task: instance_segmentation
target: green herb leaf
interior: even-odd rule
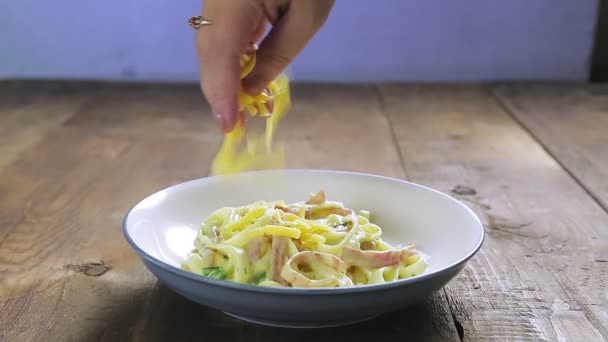
[[[223,280],[227,277],[227,273],[222,271],[216,271],[209,275],[209,277],[214,278],[219,280]]]
[[[206,267],[208,268],[203,268],[202,271],[204,276],[210,276],[208,275],[218,270],[221,270],[221,267]]]
[[[343,219],[342,221],[335,226],[335,228],[339,227],[343,227],[348,228],[349,224],[351,224],[351,221],[345,220],[347,219]]]
[[[263,272],[258,274],[253,278],[252,282],[257,285],[258,284],[266,279],[266,272]]]
[[[206,267],[208,268],[203,268],[202,272],[204,276],[205,276],[216,279],[221,280],[225,279],[227,277],[227,273],[222,270],[222,267]]]

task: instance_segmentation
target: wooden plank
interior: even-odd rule
[[[114,99],[106,109],[94,99],[79,112],[89,116],[88,108],[94,108],[98,119],[89,125],[78,125],[78,121],[68,121],[67,126],[53,131],[6,169],[0,178],[0,325],[0,340],[115,340],[129,335],[156,280],[147,272],[122,237],[121,223],[124,213],[137,200],[158,189],[205,175],[211,158],[219,144],[217,140],[201,134],[184,135],[180,128],[189,126],[158,117],[146,118],[146,124],[155,129],[130,130],[140,113],[123,113],[121,118],[110,121],[117,127],[112,127],[102,119],[111,116],[115,108],[121,108],[120,99]],[[87,271],[86,266],[101,261],[111,269],[99,276]],[[205,116],[187,118],[189,124],[195,127],[205,121]],[[163,103],[150,100],[152,108],[159,108]],[[98,94],[105,95],[111,90],[109,86]],[[187,104],[188,94],[179,99]],[[121,103],[128,108],[128,98]],[[158,136],[161,130],[165,131],[165,136]],[[49,105],[56,105],[49,98]]]
[[[0,171],[16,159],[18,155],[41,140],[46,133],[59,126],[77,111],[86,99],[86,95],[79,91],[58,83],[46,83],[37,86],[19,82],[1,82],[0,87]],[[90,90],[92,85],[86,85],[86,89]]]
[[[541,85],[531,86],[500,86],[495,89],[495,93],[505,105],[513,114],[573,176],[577,178],[589,193],[608,211],[608,86],[604,85],[585,86],[581,85]]]
[[[473,208],[484,222],[487,238],[481,250],[469,263],[461,275],[448,286],[448,297],[452,311],[463,330],[464,339],[474,341],[498,340],[567,341],[580,337],[585,341],[602,341],[608,337],[608,299],[605,295],[608,270],[608,216],[560,167],[495,101],[489,92],[479,87],[418,86],[381,86],[381,92],[409,177],[414,181],[448,192],[458,186],[459,197]]]
[[[186,180],[204,176],[220,140],[213,118],[196,104],[199,98],[198,88],[145,87],[119,88],[103,87],[77,113],[60,128],[52,131],[0,173],[0,334],[0,340],[141,340],[150,341],[170,339],[193,340],[205,337],[239,341],[259,337],[269,340],[286,335],[286,331],[249,325],[183,299],[156,282],[124,241],[120,228],[123,215],[136,200],[158,189]],[[349,169],[403,177],[396,147],[392,144],[386,119],[381,114],[373,89],[357,87],[339,91],[327,86],[296,89],[293,111],[281,130],[285,137],[295,137],[308,142],[300,145],[296,138],[286,144],[296,158],[289,157],[291,167],[317,167]],[[381,337],[375,329],[386,331],[386,340],[406,334],[416,339],[455,341],[458,337],[443,293],[439,293],[426,304],[354,328],[333,330],[354,337]],[[368,139],[345,138],[337,144],[331,144],[331,134],[345,137],[360,134],[361,123],[376,135]],[[323,332],[313,330],[291,338],[297,340],[323,336]]]
[[[152,192],[173,184],[204,175],[213,150],[202,147],[216,143],[199,137],[136,137],[113,134],[91,134],[76,129],[64,128],[52,132],[35,148],[29,151],[3,172],[0,181],[0,223],[2,234],[0,238],[0,321],[1,340],[16,341],[47,339],[56,341],[113,339],[129,333],[155,280],[143,267],[139,260],[124,241],[121,230],[121,221],[126,210],[139,199]],[[88,264],[102,262],[110,268],[106,273],[96,276],[84,273]]]
[[[106,132],[123,133],[133,135],[137,134],[167,136],[206,135],[220,140],[221,134],[219,126],[211,114],[208,106],[204,101],[200,88],[193,85],[120,84],[108,83],[99,88],[90,100],[81,109],[78,114],[64,124],[68,127],[72,127],[94,132]]]
[[[287,117],[282,121],[278,131],[278,141],[286,144],[288,168],[300,168],[329,169],[369,173],[401,178],[405,177],[398,153],[390,135],[390,128],[380,108],[375,90],[368,86],[326,85],[296,85],[293,91],[293,107]]]

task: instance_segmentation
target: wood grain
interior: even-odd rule
[[[121,84],[109,83],[100,87],[80,111],[66,122],[65,126],[92,132],[110,132],[134,135],[145,135],[162,137],[167,136],[204,136],[218,140],[218,145],[221,138],[219,126],[211,114],[208,106],[205,102],[199,88],[191,85]]]
[[[2,173],[0,184],[0,216],[2,220],[2,235],[0,239],[0,303],[0,329],[7,341],[36,340],[79,341],[97,340],[106,335],[108,340],[129,333],[155,280],[143,267],[122,237],[121,226],[122,217],[128,208],[143,196],[167,186],[204,175],[213,150],[200,147],[213,142],[198,138],[175,138],[139,137],[105,134],[92,135],[66,128],[54,132]],[[112,269],[98,277],[90,276],[67,269],[66,265],[82,265],[102,261]]]
[[[233,319],[221,313],[184,300],[160,284],[148,273],[121,236],[122,216],[135,201],[161,188],[206,175],[210,161],[221,140],[217,126],[201,99],[197,86],[120,86],[102,84],[85,94],[83,103],[69,105],[69,96],[57,103],[51,97],[46,105],[56,109],[61,120],[52,121],[62,127],[21,135],[41,135],[37,143],[29,143],[0,173],[0,341],[49,341],[123,341],[198,340],[202,338],[237,341],[289,339],[299,341],[314,339],[350,340],[392,340],[404,336],[418,340],[457,341],[458,336],[444,293],[440,292],[425,304],[355,327],[326,330],[311,330],[296,334],[292,331],[254,326]],[[404,177],[396,147],[392,142],[388,124],[380,109],[374,89],[369,87],[334,88],[330,86],[305,86],[294,89],[294,109],[281,128],[281,139],[291,138],[285,145],[290,153],[290,167],[320,167],[372,172],[397,177]],[[26,124],[14,127],[16,131],[28,130],[38,119]],[[102,262],[108,270],[86,272]]]
[[[505,105],[513,114],[574,177],[579,180],[588,192],[608,211],[608,86],[604,85],[585,86],[581,85],[538,85],[534,86],[504,86],[496,87],[495,93]]]
[[[78,89],[53,83],[44,83],[36,86],[20,82],[0,82],[0,171],[16,159],[19,154],[43,139],[46,133],[58,127],[73,114],[86,100],[87,96],[95,86],[89,85],[83,85]],[[83,93],[82,89],[88,90]]]
[[[489,92],[479,87],[418,86],[381,86],[381,91],[408,175],[414,181],[448,192],[459,184],[476,190],[476,195],[460,195],[481,217],[486,228],[487,238],[480,252],[470,262],[462,274],[448,286],[448,298],[454,315],[463,328],[464,340],[477,341],[499,340],[560,341],[604,341],[608,336],[608,299],[605,295],[608,268],[608,216],[541,146],[504,112]]]
[[[128,208],[143,196],[170,185],[206,175],[209,162],[219,143],[215,138],[201,134],[184,135],[180,127],[199,126],[206,120],[204,115],[188,117],[186,124],[168,124],[159,116],[146,119],[146,124],[167,135],[152,134],[143,127],[137,131],[127,124],[147,114],[123,112],[121,118],[114,118],[115,129],[99,124],[113,109],[104,110],[91,93],[97,116],[90,114],[86,106],[77,113],[93,118],[90,125],[73,123],[50,132],[0,173],[0,326],[0,340],[13,341],[51,340],[56,341],[127,340],[156,281],[145,269],[123,239],[121,228],[122,217]],[[101,261],[112,268],[99,276],[92,276],[66,268],[67,265],[85,265]],[[186,104],[189,98],[187,94],[180,99]],[[114,99],[113,105],[120,107],[119,99]],[[163,105],[152,101],[153,109]]]
[[[297,85],[293,91],[293,107],[278,129],[278,141],[286,144],[288,168],[308,168],[342,170],[377,174],[399,178],[405,177],[396,147],[391,138],[388,124],[381,110],[374,88],[370,86],[324,85]]]

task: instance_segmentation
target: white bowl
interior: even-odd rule
[[[314,327],[342,325],[368,319],[383,313],[398,310],[426,298],[453,278],[479,249],[484,238],[484,230],[478,218],[470,209],[452,197],[426,187],[400,180],[371,175],[332,171],[304,170],[277,170],[250,172],[227,177],[213,177],[189,181],[158,192],[137,203],[126,215],[123,227],[126,238],[152,273],[172,290],[195,302],[221,310],[236,317],[262,324],[290,327]],[[213,211],[221,207],[246,205],[261,200],[283,200],[289,203],[305,200],[309,193],[324,189],[329,199],[343,202],[348,208],[371,210],[373,221],[383,229],[383,237],[390,243],[399,244],[414,243],[417,249],[429,256],[427,271],[419,276],[384,284],[344,288],[316,289],[286,288],[269,288],[217,280],[201,276],[183,270],[179,267],[192,247],[200,223]]]

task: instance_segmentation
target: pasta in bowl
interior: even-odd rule
[[[348,172],[313,170],[266,170],[193,180],[161,190],[141,200],[125,216],[123,229],[126,239],[150,271],[165,285],[181,296],[236,317],[257,323],[287,327],[323,327],[349,324],[401,309],[424,300],[451,280],[480,248],[484,234],[480,221],[472,211],[454,198],[424,186],[392,178]],[[305,194],[320,189],[339,202],[328,200],[322,192],[306,199]]]
[[[408,278],[423,273],[427,264],[413,246],[395,247],[383,240],[381,228],[370,221],[370,212],[363,210],[357,212],[344,206],[341,202],[328,201],[321,190],[307,201],[287,205],[282,201],[269,202],[263,201],[240,207],[224,207],[213,212],[201,226],[194,243],[196,247],[182,265],[183,269],[204,276],[241,283],[272,287],[342,287],[377,284]]]

